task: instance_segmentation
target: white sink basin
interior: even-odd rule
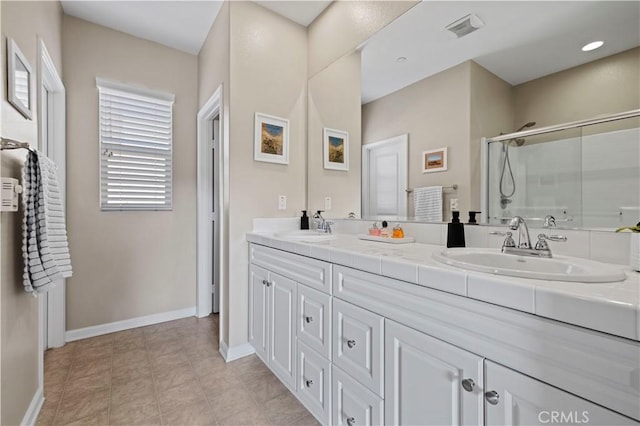
[[[434,253],[433,258],[448,265],[464,269],[500,275],[546,280],[593,283],[615,282],[625,280],[627,275],[621,270],[598,262],[582,259],[560,256],[555,256],[550,259],[515,255],[502,253],[498,250],[465,248],[456,248]]]
[[[333,234],[319,233],[314,230],[299,230],[297,231],[291,231],[283,232],[275,234],[275,237],[293,241],[302,242],[320,242],[333,240],[337,237]]]

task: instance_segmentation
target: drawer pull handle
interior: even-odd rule
[[[262,284],[264,285],[268,285],[269,281],[268,283],[268,280],[264,279],[266,280],[262,280]]]
[[[354,417],[350,417],[346,419],[348,426],[352,426],[356,424],[356,419]]]
[[[311,380],[306,380],[305,383],[306,387],[308,388],[312,386],[313,385],[313,381]]]
[[[313,317],[311,316],[305,316],[305,319],[306,323],[309,323],[313,322]]]
[[[350,349],[356,346],[356,341],[354,340],[348,340],[347,343],[348,348],[350,348]]]
[[[499,401],[499,395],[496,391],[492,390],[485,393],[485,398],[488,403],[492,405],[497,405]]]
[[[461,384],[464,390],[468,392],[472,392],[473,391],[475,387],[475,383],[472,379],[468,378],[461,381]]]
[[[270,287],[272,283],[270,281],[266,281],[266,283],[265,283],[267,287]]]

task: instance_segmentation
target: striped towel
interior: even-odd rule
[[[442,186],[431,186],[427,187],[415,188],[413,193],[414,195],[414,215],[417,220],[433,222],[442,222],[443,218],[443,191]]]
[[[67,238],[65,220],[61,196],[56,174],[57,166],[48,158],[41,153],[29,151],[23,170],[23,185],[24,189],[23,198],[24,215],[23,222],[23,244],[22,248],[24,263],[23,283],[27,292],[39,293],[48,291],[54,284],[54,280],[70,277],[72,273]]]

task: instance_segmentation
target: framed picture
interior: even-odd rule
[[[423,165],[422,172],[425,173],[447,171],[447,147],[437,149],[425,151],[422,153],[423,159]]]
[[[254,152],[254,160],[259,161],[283,164],[288,164],[289,160],[289,120],[260,113],[255,113],[255,119]]]
[[[31,67],[13,39],[7,37],[7,55],[8,97],[8,101],[26,118],[31,120],[33,115],[32,94],[32,82],[33,76]]]
[[[324,153],[324,168],[327,169],[332,170],[349,171],[349,151],[348,132],[326,128],[323,131]]]

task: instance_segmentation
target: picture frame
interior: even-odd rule
[[[348,132],[329,128],[323,128],[323,135],[324,169],[332,170],[345,171],[349,171],[349,136]]]
[[[422,173],[441,172],[446,171],[448,167],[447,163],[448,151],[448,147],[438,148],[438,149],[423,151],[422,156]]]
[[[281,164],[289,164],[289,120],[282,118],[261,113],[255,112],[254,143],[254,160],[257,161]]]
[[[8,102],[27,119],[33,120],[33,91],[32,89],[34,76],[30,65],[26,58],[15,42],[12,38],[7,38],[7,54]]]

